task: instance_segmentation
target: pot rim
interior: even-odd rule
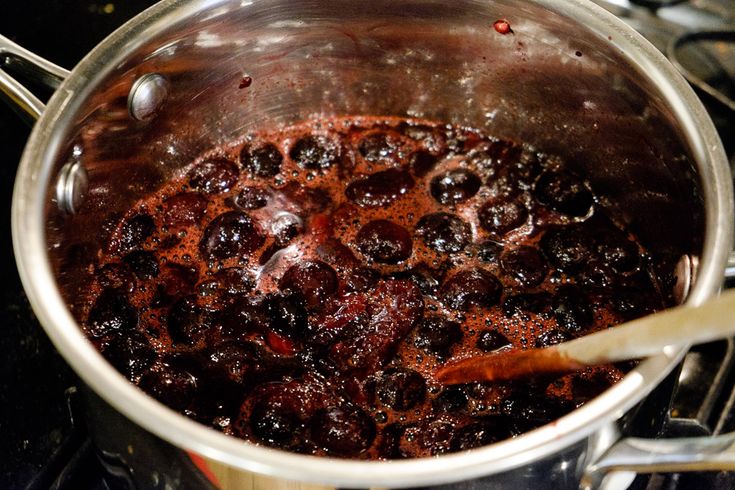
[[[669,347],[660,355],[647,359],[606,392],[571,413],[543,427],[515,438],[470,451],[423,459],[400,461],[357,461],[301,455],[255,445],[205,427],[169,409],[144,393],[110,366],[86,338],[69,311],[56,285],[47,253],[45,226],[48,189],[55,156],[63,143],[62,136],[82,101],[92,93],[91,87],[138,46],[175,21],[199,11],[223,4],[228,0],[166,0],[139,14],[100,43],[82,60],[52,98],[46,110],[33,129],[18,169],[12,204],[13,244],[20,277],[34,311],[53,343],[82,379],[110,404],[145,429],[176,445],[240,469],[282,478],[352,487],[383,486],[399,487],[441,484],[506,471],[559,451],[619,418],[662,380],[684,356],[686,347]],[[697,280],[686,302],[697,306],[718,291],[732,240],[733,202],[730,171],[725,153],[711,120],[693,90],[661,53],[619,19],[587,0],[533,0],[533,2],[582,24],[620,50],[657,87],[686,135],[686,141],[698,166],[705,203],[705,235]]]

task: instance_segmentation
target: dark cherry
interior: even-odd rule
[[[161,305],[167,304],[176,299],[191,292],[198,281],[198,273],[195,268],[171,262],[167,262],[161,266],[160,275],[158,276],[159,282],[157,288],[157,294],[154,301]]]
[[[597,253],[602,263],[608,265],[616,272],[621,273],[632,272],[639,266],[641,259],[640,253],[637,245],[633,242],[627,239],[622,233],[617,231],[604,233],[597,236]]]
[[[574,286],[563,286],[558,290],[554,301],[554,305],[553,309],[555,318],[559,327],[568,332],[575,333],[579,333],[592,325],[594,319],[591,307],[585,300],[585,296],[581,290]]]
[[[414,174],[418,177],[422,177],[429,173],[436,165],[438,161],[438,157],[424,150],[418,150],[409,156],[409,162]]]
[[[528,217],[528,211],[523,203],[516,201],[497,202],[489,201],[482,206],[478,212],[479,225],[485,230],[496,235],[500,236],[504,235],[510,231],[519,227],[525,223]]]
[[[290,158],[302,168],[314,170],[319,169],[326,169],[339,161],[339,150],[336,144],[326,137],[309,135],[299,140],[294,144],[289,153]]]
[[[430,192],[436,201],[444,205],[449,205],[459,203],[467,200],[474,196],[478,191],[481,185],[481,180],[477,175],[466,169],[455,169],[442,174],[438,175],[433,178],[430,183]]]
[[[272,294],[267,297],[263,305],[266,310],[271,329],[294,339],[300,339],[305,336],[307,328],[307,312],[303,304],[303,300],[293,294]]]
[[[402,411],[408,410],[420,404],[424,401],[426,394],[426,381],[418,372],[404,368],[394,368],[384,371],[377,381],[376,386],[376,393],[381,403],[395,410]]]
[[[397,272],[390,276],[396,279],[408,279],[418,286],[422,293],[429,296],[435,296],[441,284],[446,272],[446,267],[432,268],[422,262],[410,269]]]
[[[399,152],[401,145],[400,136],[391,132],[375,131],[367,134],[358,142],[358,150],[361,156],[366,160],[373,163],[385,162],[386,163],[394,163],[399,157]]]
[[[511,436],[512,432],[507,420],[503,417],[498,417],[498,421],[493,418],[488,417],[479,421],[465,426],[457,430],[452,437],[450,443],[451,451],[455,452],[469,450],[488,445]]]
[[[230,211],[220,215],[210,222],[204,231],[202,240],[199,245],[200,252],[209,259],[223,260],[234,257],[250,254],[262,245],[265,239],[258,225],[247,215],[238,211]]]
[[[449,307],[456,310],[467,310],[473,306],[487,307],[497,304],[503,289],[501,283],[490,273],[482,269],[477,268],[473,269],[460,271],[451,277],[443,286],[441,292],[442,298],[445,304]]]
[[[477,257],[483,262],[491,264],[498,264],[500,256],[504,249],[502,245],[496,242],[490,240],[486,240],[477,246]]]
[[[528,186],[515,169],[511,167],[505,167],[497,170],[493,176],[487,180],[486,185],[487,187],[489,200],[493,202],[509,201],[519,195]]]
[[[205,214],[207,203],[206,197],[200,193],[194,192],[188,192],[175,195],[167,199],[163,203],[163,224],[168,227],[173,228],[185,227],[199,223]]]
[[[314,188],[305,186],[295,181],[290,181],[279,191],[290,200],[294,204],[306,215],[320,213],[327,209],[332,204],[332,200],[327,190],[318,187]]]
[[[205,318],[204,311],[197,303],[196,296],[187,296],[179,300],[172,305],[166,317],[166,322],[169,334],[173,342],[177,344],[195,345],[204,340],[209,326]]]
[[[345,274],[342,278],[345,291],[350,292],[366,292],[375,286],[380,277],[380,273],[372,269],[365,267],[360,267],[351,270]]]
[[[300,263],[289,268],[284,274],[279,282],[279,288],[283,291],[289,291],[300,296],[305,302],[308,307],[313,308],[321,306],[326,298],[330,296],[336,292],[338,283],[336,273],[332,267],[325,263],[320,261],[309,261]]]
[[[99,295],[90,311],[86,324],[87,330],[93,337],[99,338],[115,332],[129,332],[134,330],[138,324],[138,312],[129,302],[126,292],[122,290],[110,289],[106,289]]]
[[[461,340],[463,336],[461,325],[442,316],[436,315],[431,315],[422,319],[417,327],[414,344],[419,348],[441,356],[448,356],[453,345]]]
[[[262,208],[266,206],[271,196],[270,191],[258,186],[244,186],[236,197],[234,202],[237,208],[244,210],[253,210]]]
[[[211,158],[203,161],[195,165],[188,173],[189,181],[191,188],[206,194],[218,194],[228,192],[234,186],[238,179],[239,171],[236,164],[224,158]]]
[[[138,214],[124,221],[120,229],[117,239],[117,249],[121,254],[141,247],[148,238],[153,235],[156,229],[153,218],[147,214]]]
[[[413,179],[407,171],[397,168],[392,168],[386,170],[380,171],[365,177],[359,178],[348,185],[345,191],[346,197],[351,201],[360,206],[367,207],[381,207],[386,206],[408,192],[415,184]]]
[[[544,392],[537,389],[528,389],[524,390],[517,390],[504,400],[501,406],[501,411],[511,417],[516,425],[516,429],[522,432],[534,429],[561,417],[571,411],[575,407],[571,402],[557,397],[548,395]]]
[[[521,293],[508,296],[503,302],[503,310],[506,316],[511,316],[519,314],[524,314],[529,312],[544,316],[548,316],[547,314],[552,310],[552,298],[550,294],[545,292],[537,293]]]
[[[156,358],[157,354],[144,335],[136,331],[132,331],[125,335],[116,336],[105,348],[103,352],[104,357],[119,371],[131,380],[143,373],[153,362]]]
[[[240,153],[240,162],[244,169],[258,177],[273,177],[281,171],[283,156],[275,145],[271,143],[266,143],[254,149],[248,146],[243,147]]]
[[[357,234],[356,239],[357,246],[362,253],[371,259],[380,263],[395,264],[407,259],[411,256],[413,244],[409,233],[406,229],[399,225],[387,220],[375,220],[362,227]]]
[[[333,237],[329,237],[317,246],[316,252],[319,258],[339,269],[359,267],[361,263],[354,254],[350,248],[345,245],[339,240]]]
[[[568,215],[580,217],[587,215],[594,201],[593,195],[583,182],[575,176],[571,174],[563,172],[546,171],[538,179],[535,185],[534,191],[536,199],[538,202],[555,210]]]
[[[254,342],[248,341],[244,342],[231,340],[220,343],[207,351],[206,360],[206,372],[213,380],[224,380],[235,385],[244,386],[262,382],[264,373],[262,360],[264,356],[263,348]]]
[[[492,352],[512,345],[511,341],[506,336],[495,330],[483,330],[479,335],[476,344],[477,347],[484,352]]]
[[[443,253],[455,253],[464,249],[471,240],[472,236],[470,226],[457,216],[449,213],[434,213],[423,216],[417,224],[416,232],[430,248]]]
[[[151,252],[139,250],[131,252],[124,257],[123,261],[135,275],[138,279],[147,280],[157,277],[159,273],[159,265],[156,256]]]
[[[568,341],[572,339],[571,335],[561,330],[557,329],[551,329],[546,331],[545,331],[538,336],[535,341],[535,346],[538,348],[548,347],[553,345]]]
[[[433,410],[438,412],[453,413],[461,412],[467,410],[469,399],[464,389],[460,386],[450,386],[444,388],[434,399],[432,403]]]
[[[244,340],[253,332],[261,333],[265,332],[269,324],[269,318],[263,306],[247,296],[239,296],[230,304],[219,312],[216,316],[216,321],[219,326],[222,337],[228,339],[239,339]]]
[[[298,436],[302,429],[302,423],[299,416],[294,409],[285,404],[281,403],[276,399],[266,398],[255,403],[252,409],[250,417],[250,424],[253,434],[264,443],[277,447],[287,447],[293,444],[297,440]]]
[[[510,278],[518,285],[526,287],[533,287],[543,283],[548,271],[548,266],[546,261],[542,254],[535,248],[527,246],[521,246],[503,252],[500,258],[500,264],[502,269],[506,276]]]
[[[161,402],[174,410],[181,411],[185,409],[192,401],[197,390],[198,381],[194,375],[187,371],[166,365],[161,365],[157,370],[146,373],[141,379],[139,383],[140,388]]]
[[[284,248],[289,242],[303,231],[304,227],[303,220],[298,216],[292,213],[286,212],[281,212],[272,218],[270,225],[271,231],[276,240],[276,244]]]
[[[336,407],[329,407],[316,412],[312,418],[310,424],[311,440],[331,455],[346,457],[357,455],[365,451],[371,446],[376,434],[375,421],[359,407],[348,405]]]
[[[595,246],[593,239],[584,227],[572,225],[573,226],[557,227],[548,230],[540,240],[540,245],[542,250],[551,264],[565,272],[570,273],[578,272],[593,256],[595,252]]]

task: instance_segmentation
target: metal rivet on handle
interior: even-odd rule
[[[74,214],[80,210],[87,192],[89,183],[87,171],[79,161],[73,161],[65,164],[60,171],[56,187],[56,195],[59,208],[64,213]]]
[[[168,93],[169,83],[165,77],[156,73],[150,73],[142,76],[136,80],[131,89],[128,98],[128,111],[132,118],[140,121],[148,119],[154,115],[162,105],[167,97]]]

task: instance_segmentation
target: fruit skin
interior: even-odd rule
[[[467,310],[473,307],[484,307],[493,306],[497,304],[502,294],[503,289],[501,283],[491,273],[479,268],[464,270],[458,272],[454,275],[442,286],[441,295],[444,303],[450,308],[457,310]]]
[[[189,185],[195,190],[208,194],[218,194],[227,192],[236,184],[239,174],[239,170],[235,164],[223,158],[214,158],[202,161],[193,167],[189,173]]]
[[[306,306],[310,308],[315,308],[323,304],[326,298],[330,296],[336,292],[338,284],[337,274],[332,267],[321,261],[308,261],[290,267],[284,274],[279,282],[279,288],[283,291],[288,291],[299,296],[304,301]]]
[[[399,225],[387,220],[375,220],[367,224],[361,228],[356,237],[357,246],[362,253],[376,262],[390,264],[396,264],[409,258],[412,252],[413,244],[410,234],[406,229]]]
[[[416,225],[416,232],[430,248],[443,253],[457,253],[464,249],[470,242],[472,238],[472,233],[469,225],[457,216],[452,214],[440,212],[423,216]]]
[[[311,439],[321,448],[331,455],[346,457],[355,456],[365,451],[371,446],[376,434],[375,422],[368,414],[358,407],[350,405],[335,407],[328,407],[317,412],[312,418],[310,424]]]
[[[240,162],[243,168],[255,176],[267,178],[276,176],[281,171],[281,167],[283,160],[283,156],[275,145],[270,142],[256,148],[250,148],[249,146],[243,147],[240,153]]]
[[[377,396],[381,403],[395,410],[401,411],[405,411],[415,407],[423,402],[426,396],[426,382],[422,376],[415,371],[404,368],[393,368],[387,370],[379,377],[376,388]]]
[[[446,205],[456,204],[467,200],[473,197],[478,191],[481,185],[481,181],[479,177],[470,171],[463,169],[455,169],[440,175],[435,176],[430,183],[430,192],[434,199],[441,204]]]
[[[201,254],[208,259],[224,260],[230,258],[250,254],[259,248],[264,243],[265,238],[259,227],[247,214],[237,211],[230,211],[217,216],[205,229],[199,247]]]
[[[377,172],[368,176],[357,179],[347,186],[345,194],[349,200],[362,207],[382,207],[388,205],[407,193],[415,184],[413,179],[407,170],[396,168],[392,168],[383,171]]]
[[[86,323],[87,331],[92,337],[99,338],[117,332],[129,332],[134,330],[138,325],[138,311],[130,304],[125,291],[117,289],[106,289],[97,298],[89,313]]]
[[[481,207],[478,213],[478,217],[480,225],[483,229],[498,236],[502,236],[524,224],[528,218],[529,213],[524,204],[514,201],[496,202],[490,201]]]

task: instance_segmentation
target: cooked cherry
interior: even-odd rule
[[[410,156],[409,160],[411,168],[417,177],[422,177],[429,173],[437,164],[438,158],[434,155],[424,150],[420,150],[415,152]]]
[[[468,200],[477,193],[481,185],[481,181],[479,177],[470,171],[465,169],[455,169],[434,177],[430,183],[430,192],[434,199],[440,203],[445,205],[454,204]]]
[[[138,214],[123,222],[117,240],[117,250],[122,253],[141,247],[144,243],[155,231],[155,224],[152,217],[146,214]]]
[[[155,255],[151,252],[138,250],[130,253],[124,257],[123,261],[137,277],[142,280],[147,280],[157,277],[159,273],[159,265]]]
[[[274,294],[268,296],[264,302],[264,304],[270,324],[270,328],[291,338],[300,339],[304,337],[307,327],[307,313],[301,299],[293,294]]]
[[[301,429],[302,425],[300,418],[294,409],[282,403],[279,403],[277,399],[273,400],[267,398],[254,404],[250,417],[250,425],[253,433],[257,438],[266,443],[278,447],[286,447],[292,444],[296,440],[297,436]]]
[[[245,210],[253,210],[262,208],[266,206],[271,195],[269,191],[261,187],[255,186],[244,186],[238,194],[234,201],[236,206],[240,209]]]
[[[493,306],[497,303],[502,293],[502,285],[493,275],[486,271],[480,268],[468,270],[460,271],[450,278],[442,287],[442,297],[446,305],[452,309],[461,310],[466,310],[473,306]]]
[[[522,293],[509,296],[503,301],[503,307],[504,313],[508,316],[530,312],[537,314],[545,315],[551,310],[552,300],[550,293],[541,292],[539,293]]]
[[[585,300],[584,295],[579,289],[573,286],[566,286],[559,289],[555,298],[554,315],[559,326],[568,332],[578,333],[592,325],[593,321],[592,310]]]
[[[302,219],[293,213],[285,212],[281,212],[274,217],[270,223],[271,231],[276,239],[276,243],[279,245],[284,246],[303,231],[304,225]]]
[[[580,179],[570,174],[562,172],[551,172],[550,171],[542,174],[537,181],[534,190],[536,198],[540,203],[562,213],[577,217],[585,216],[589,211],[593,203],[593,196],[591,192]]]
[[[207,200],[205,196],[199,193],[193,192],[188,192],[175,195],[167,199],[163,202],[163,225],[174,228],[192,225],[198,223],[204,215],[207,205]]]
[[[450,348],[462,339],[463,335],[460,324],[449,320],[442,316],[432,315],[424,318],[418,325],[414,342],[417,347],[438,355],[445,356],[449,355]]]
[[[128,332],[134,330],[138,324],[138,311],[130,304],[125,291],[112,289],[106,289],[97,298],[89,313],[86,325],[88,332],[94,337],[102,337],[115,332]]]
[[[501,244],[490,240],[488,240],[481,243],[477,246],[477,255],[479,259],[483,262],[493,264],[498,264],[500,255],[503,252],[504,248]]]
[[[303,213],[308,214],[313,214],[322,212],[332,204],[332,200],[327,190],[320,188],[307,187],[294,181],[291,181],[279,190],[287,199],[300,208]]]
[[[565,272],[572,273],[579,271],[590,259],[594,253],[594,245],[593,240],[583,228],[577,226],[556,227],[547,231],[540,241],[541,248],[551,264]]]
[[[263,333],[269,324],[269,319],[262,305],[255,302],[252,298],[245,296],[240,296],[217,314],[216,321],[219,326],[222,337],[228,339],[245,339],[250,334],[254,332]]]
[[[488,179],[486,183],[489,200],[493,202],[505,201],[509,201],[520,194],[527,185],[518,174],[518,172],[511,167],[505,167],[497,170],[492,177]]]
[[[225,380],[239,386],[261,382],[266,373],[261,361],[264,355],[260,346],[253,342],[227,341],[219,344],[207,351],[207,374],[212,378]]]
[[[503,412],[511,416],[522,431],[531,430],[554,420],[566,414],[574,408],[571,402],[557,397],[547,395],[537,390],[532,389],[530,390],[518,390],[509,397],[504,400],[501,408]]]
[[[348,272],[343,276],[344,288],[347,292],[364,292],[374,287],[381,275],[375,270],[364,267],[359,267]]]
[[[640,255],[638,246],[620,233],[614,232],[606,232],[597,237],[597,252],[602,262],[609,265],[617,272],[621,273],[634,271],[638,266],[640,262]]]
[[[370,132],[361,139],[358,145],[359,152],[365,160],[375,163],[383,161],[392,162],[398,159],[401,142],[399,137],[393,133],[381,132]]]
[[[536,338],[535,345],[538,348],[549,347],[549,346],[557,344],[571,340],[572,338],[569,334],[561,330],[557,329],[551,329],[542,333]]]
[[[270,142],[256,148],[252,148],[248,146],[243,147],[240,153],[240,162],[244,169],[257,176],[262,177],[272,177],[280,173],[283,156],[275,145]]]
[[[139,385],[142,389],[164,404],[175,410],[180,411],[184,410],[191,402],[197,389],[197,379],[189,372],[166,365],[162,365],[158,370],[149,372],[141,378]]]
[[[500,202],[489,201],[481,207],[478,213],[479,224],[484,230],[501,236],[514,229],[519,227],[525,223],[528,217],[528,211],[524,204],[516,201]]]
[[[367,207],[382,207],[391,203],[414,187],[414,180],[407,171],[396,168],[393,168],[378,172],[354,181],[346,187],[345,194],[348,199],[360,206]]]
[[[352,406],[342,406],[340,407],[328,407],[317,412],[312,418],[310,423],[312,440],[328,453],[338,456],[354,456],[363,452],[370,447],[375,437],[376,432],[375,423],[371,417],[358,407]]]
[[[437,251],[447,253],[455,253],[461,251],[470,242],[472,235],[469,225],[455,215],[446,213],[434,213],[423,216],[419,221],[416,228],[416,232],[425,242],[429,247]]]
[[[390,276],[396,279],[406,279],[410,280],[417,285],[423,294],[431,296],[435,295],[444,277],[446,271],[443,267],[437,268],[431,268],[423,262],[408,270],[396,272]]]
[[[283,291],[289,291],[298,295],[303,299],[308,307],[315,308],[322,305],[326,298],[336,292],[338,283],[336,273],[332,267],[325,263],[320,261],[307,261],[290,267],[284,274],[279,282],[279,288]]]
[[[470,424],[457,430],[451,440],[451,450],[455,452],[473,449],[493,443],[511,436],[512,432],[505,418],[499,418],[497,421],[489,418]]]
[[[129,378],[133,379],[143,373],[153,362],[156,358],[156,352],[150,344],[145,336],[136,331],[124,335],[116,336],[104,350],[103,355],[116,369]]]
[[[498,350],[502,348],[512,346],[512,344],[506,336],[495,330],[483,330],[479,335],[476,344],[477,347],[484,352],[490,352]]]
[[[229,211],[218,216],[206,227],[199,245],[199,249],[204,256],[210,259],[224,260],[230,258],[250,254],[261,246],[265,239],[257,224],[246,214],[236,211]]]
[[[436,397],[433,401],[432,405],[434,410],[439,412],[454,413],[466,410],[468,406],[468,397],[464,390],[461,386],[450,386],[444,388]]]
[[[214,158],[202,161],[193,167],[189,173],[189,185],[194,189],[202,192],[206,194],[216,194],[228,192],[236,183],[239,175],[239,171],[236,165],[232,162],[223,158]]]
[[[302,168],[315,170],[328,168],[339,161],[339,153],[337,145],[324,136],[314,136],[310,135],[298,140],[291,149],[289,154],[290,158]]]
[[[426,394],[426,382],[422,376],[417,372],[409,369],[401,368],[394,368],[385,371],[378,379],[376,389],[377,395],[381,403],[395,410],[404,411],[413,408],[424,401]]]
[[[356,237],[357,246],[362,253],[374,261],[381,263],[394,264],[403,261],[411,256],[412,248],[413,244],[409,233],[406,229],[399,225],[387,220],[377,220],[369,223],[361,228]]]
[[[519,285],[526,287],[531,287],[536,286],[543,282],[548,271],[548,266],[543,256],[535,248],[527,246],[522,246],[505,251],[500,258],[501,267],[504,273],[515,281]]]
[[[338,268],[338,269],[345,268],[360,267],[360,262],[355,256],[350,248],[346,246],[340,241],[333,237],[329,237],[317,247],[316,252],[319,257],[326,262]]]
[[[181,299],[172,305],[166,318],[169,335],[174,343],[180,343],[188,345],[195,345],[205,339],[205,330],[209,327],[204,317],[204,311],[197,303],[195,296],[189,296]]]

